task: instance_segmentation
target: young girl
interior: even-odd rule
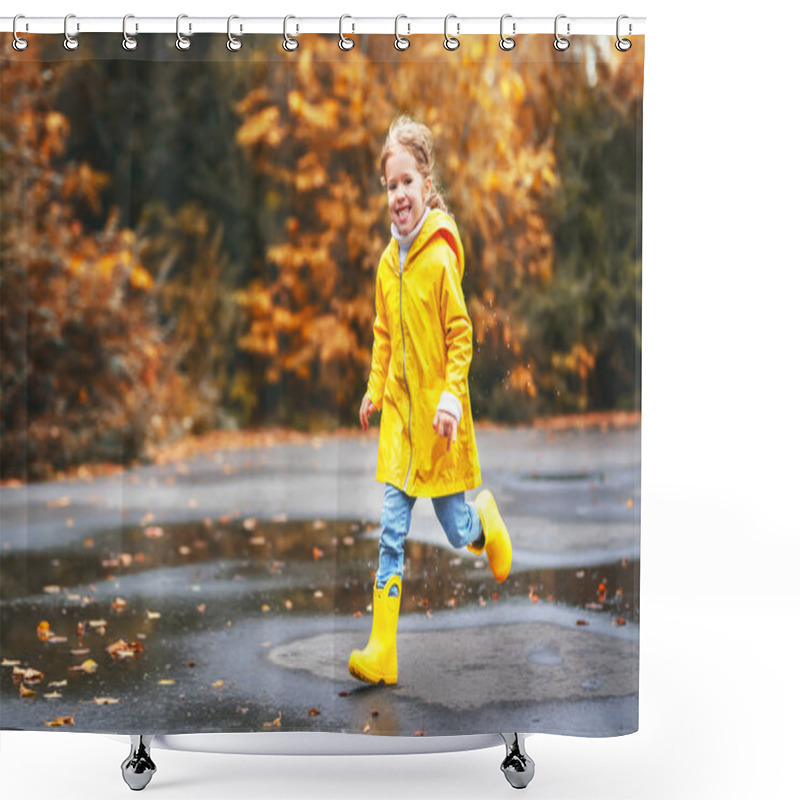
[[[486,552],[495,580],[504,582],[510,570],[513,548],[491,492],[481,491],[473,504],[465,501],[465,491],[479,487],[481,479],[468,391],[468,373],[472,355],[472,328],[461,286],[465,258],[458,231],[433,183],[432,137],[428,128],[404,116],[392,124],[381,156],[381,176],[387,192],[392,238],[381,258],[377,273],[375,322],[371,372],[360,410],[360,423],[366,431],[371,413],[381,410],[377,479],[385,484],[378,569],[373,590],[373,628],[366,648],[350,654],[349,671],[355,678],[371,683],[397,684],[396,632],[400,606],[404,540],[409,530],[411,513],[417,497],[431,497],[437,517],[453,547],[466,547],[477,555]]]

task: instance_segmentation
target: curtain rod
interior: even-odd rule
[[[234,17],[231,30],[237,36],[252,34],[289,34],[296,36],[305,33],[338,34],[400,34],[407,37],[416,34],[444,34],[445,17],[355,17],[346,15],[341,17]],[[504,14],[502,26],[505,36],[536,33],[554,33],[557,24],[559,36],[584,35],[640,35],[645,33],[645,17],[570,17],[566,14],[556,17],[518,17]],[[123,33],[123,17],[86,17],[75,15],[64,17],[30,17],[19,15],[16,27],[17,34],[64,34],[66,26],[71,37],[87,33]],[[137,17],[129,14],[125,27],[127,35],[173,33],[179,29],[183,37],[198,33],[228,33],[229,17],[201,17],[182,15],[178,17]],[[470,34],[501,34],[501,17],[460,17],[450,14],[446,27],[451,36]],[[14,29],[14,17],[0,17],[0,31],[11,33]]]

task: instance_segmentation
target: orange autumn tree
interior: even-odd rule
[[[121,226],[113,212],[104,219],[100,199],[108,178],[85,163],[65,158],[70,124],[52,104],[60,78],[69,65],[14,60],[1,62],[2,110],[0,133],[3,154],[0,243],[2,290],[0,301],[0,335],[2,343],[2,477],[45,477],[54,471],[91,460],[123,461],[138,455],[150,437],[150,419],[169,380],[163,375],[164,351],[150,302],[151,276],[139,263],[135,234]]]
[[[371,356],[375,268],[389,237],[388,211],[378,172],[380,149],[393,118],[405,112],[426,123],[433,132],[441,184],[464,241],[467,258],[464,286],[475,329],[477,369],[488,366],[509,389],[530,397],[537,391],[534,364],[524,346],[526,330],[510,310],[516,293],[528,282],[546,282],[552,273],[552,241],[541,208],[542,195],[557,183],[547,95],[530,75],[532,69],[481,36],[463,43],[458,53],[444,53],[439,37],[415,37],[411,51],[398,55],[390,37],[364,36],[353,51],[341,55],[332,38],[308,35],[292,59],[267,62],[253,89],[237,106],[243,120],[236,136],[258,172],[267,178],[264,205],[280,218],[281,232],[267,249],[262,275],[238,296],[250,319],[240,346],[263,359],[266,382],[279,387],[289,407],[320,406],[350,422],[364,389]]]

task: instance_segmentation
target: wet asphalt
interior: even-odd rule
[[[114,476],[64,480],[0,490],[0,727],[38,729],[59,718],[72,718],[71,729],[114,733],[313,730],[409,735],[474,734],[509,729],[580,735],[612,735],[634,731],[638,724],[640,430],[548,431],[534,429],[478,430],[483,486],[492,489],[515,544],[512,574],[503,586],[495,583],[484,559],[450,548],[428,501],[416,503],[407,548],[398,642],[399,682],[393,687],[361,685],[346,672],[349,650],[365,645],[369,633],[372,574],[376,566],[382,487],[374,481],[376,436],[325,436],[263,448],[210,452],[184,462],[136,467]],[[15,680],[14,662],[43,676]],[[113,654],[106,648],[119,641],[137,645]],[[38,636],[40,622],[47,621],[49,634]]]

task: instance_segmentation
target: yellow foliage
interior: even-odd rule
[[[153,279],[149,272],[140,264],[135,264],[131,271],[130,278],[131,285],[136,289],[149,290],[153,288]]]

